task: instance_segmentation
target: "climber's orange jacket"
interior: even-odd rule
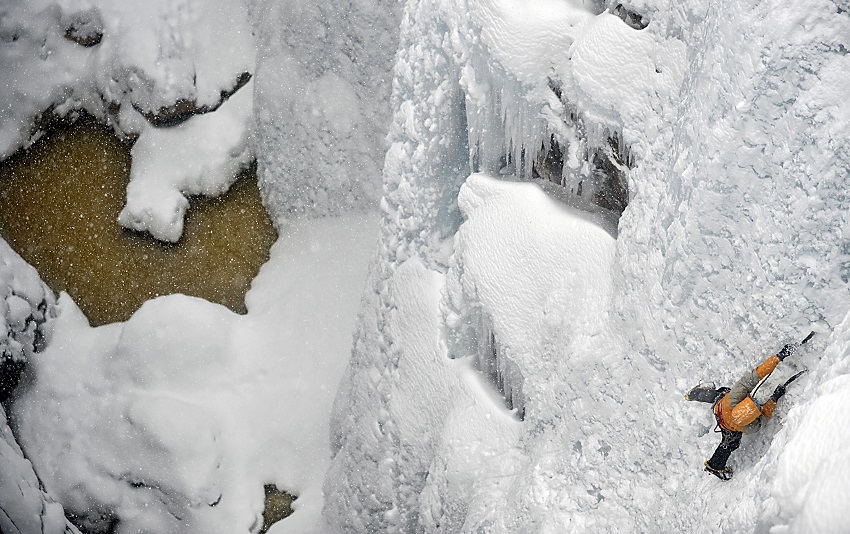
[[[773,371],[780,361],[778,355],[773,355],[765,361],[754,370],[747,373],[736,383],[728,393],[715,403],[714,410],[717,421],[723,429],[729,431],[749,433],[758,431],[765,420],[772,417],[776,404],[773,399],[769,400],[760,408],[750,396],[750,393],[762,379]]]

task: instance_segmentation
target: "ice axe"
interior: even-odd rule
[[[809,369],[803,369],[795,374],[787,380],[785,381],[784,386],[787,388],[788,385],[794,381]]]
[[[768,379],[773,373],[772,371],[762,379],[750,393],[750,396],[754,398],[755,395],[758,390]],[[804,369],[794,375],[785,382],[784,385],[786,387],[804,373],[808,369]],[[815,335],[816,331],[812,331],[798,344],[801,346],[805,344]]]

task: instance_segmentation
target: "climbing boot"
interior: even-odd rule
[[[719,394],[719,390],[715,388],[714,384],[700,384],[691,389],[685,396],[685,400],[690,401],[695,401],[709,403],[714,403]]]
[[[733,475],[733,471],[731,467],[727,467],[719,470],[711,467],[707,461],[704,461],[705,471],[712,474],[716,476],[722,480],[727,481],[731,479]]]

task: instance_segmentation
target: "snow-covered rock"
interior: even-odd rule
[[[9,427],[4,408],[0,405],[0,471],[3,475],[0,479],[0,530],[5,534],[79,534],[78,530],[65,519],[62,505],[46,494],[29,461],[25,458]]]
[[[55,311],[54,296],[32,267],[0,239],[0,352],[0,401],[6,402],[19,381],[28,363],[39,356],[37,352],[43,349]],[[62,506],[46,493],[31,464],[24,456],[9,426],[4,406],[0,406],[0,503],[0,532],[12,534],[27,534],[36,533],[53,534],[78,532],[65,519]]]
[[[42,349],[49,334],[49,321],[55,314],[54,304],[55,298],[51,290],[42,282],[35,269],[29,265],[4,241],[0,240],[0,401],[5,401],[17,384],[21,373],[28,359],[36,352]]]
[[[224,193],[236,179],[240,171],[248,167],[253,158],[250,142],[253,125],[253,82],[248,82],[246,86],[228,100],[215,112],[192,118],[179,125],[166,128],[143,127],[131,150],[132,162],[126,204],[117,218],[124,227],[139,231],[146,231],[162,241],[177,242],[182,234],[185,215],[189,204],[187,196],[198,195],[214,197]]]
[[[158,0],[154,2],[78,1],[37,0],[33,2],[13,2],[4,8],[3,39],[6,44],[0,57],[4,70],[12,76],[2,94],[5,101],[0,114],[0,155],[6,156],[32,141],[34,118],[50,108],[62,115],[75,108],[83,108],[100,117],[106,116],[110,108],[129,107],[149,116],[180,101],[191,101],[198,109],[213,110],[245,80],[242,74],[253,72],[254,46],[244,7],[239,2]],[[110,118],[118,120],[118,130],[128,135],[134,132],[133,124],[121,125],[121,118],[113,113]],[[96,44],[84,39],[99,36]]]

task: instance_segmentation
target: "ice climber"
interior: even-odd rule
[[[770,357],[753,370],[747,372],[731,388],[723,387],[715,389],[713,385],[698,385],[686,394],[685,400],[713,403],[713,410],[722,438],[721,442],[710,459],[704,462],[705,470],[723,480],[732,479],[733,469],[725,465],[732,452],[739,447],[742,435],[757,432],[773,414],[777,402],[785,393],[786,387],[797,375],[784,384],[778,385],[769,399],[760,408],[751,396],[753,390],[759,382],[771,373],[781,361],[795,353],[801,343],[792,343],[784,346],[779,353]]]

